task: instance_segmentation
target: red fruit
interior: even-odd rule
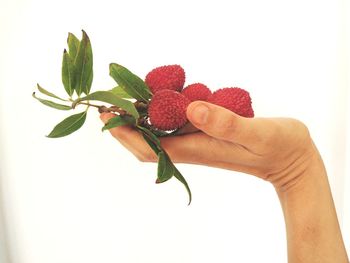
[[[234,87],[236,88],[226,88],[220,89],[216,91],[208,98],[208,102],[221,106],[232,111],[241,116],[246,117],[254,117],[254,112],[252,108],[252,104],[250,96],[248,92],[240,88]]]
[[[212,94],[210,90],[206,85],[200,83],[197,83],[189,85],[183,89],[181,93],[185,96],[191,101],[196,101],[200,100],[203,101],[207,101],[208,97]]]
[[[149,118],[151,125],[160,130],[167,131],[174,130],[181,127],[185,125],[187,121],[186,115],[186,111],[187,107],[190,103],[188,99],[180,93],[172,90],[161,90],[154,94],[151,100],[148,108],[148,112]]]
[[[158,91],[166,89],[180,92],[183,88],[185,81],[185,71],[181,66],[177,65],[170,65],[158,67],[149,72],[144,80],[154,95]]]

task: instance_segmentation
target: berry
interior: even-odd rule
[[[246,117],[254,117],[254,112],[252,108],[250,96],[248,92],[243,89],[235,87],[236,88],[226,88],[220,89],[216,91],[208,98],[208,102],[221,106],[232,111],[241,116]]]
[[[170,65],[158,67],[149,72],[144,80],[154,95],[158,91],[166,89],[180,92],[183,88],[185,81],[185,71],[181,66],[177,65]]]
[[[187,120],[186,116],[186,112],[187,106],[191,103],[188,99],[180,93],[172,90],[161,90],[154,94],[150,102],[148,109],[148,113],[150,122],[152,126],[160,130],[167,131],[174,130],[180,128],[186,124]]]
[[[185,96],[191,101],[196,101],[200,100],[203,101],[207,101],[208,97],[212,94],[210,90],[206,85],[200,83],[197,83],[189,85],[183,89],[181,93]]]

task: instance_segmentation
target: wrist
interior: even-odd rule
[[[348,262],[346,253],[334,205],[325,167],[315,146],[314,151],[309,154],[307,159],[298,169],[299,173],[293,175],[292,180],[287,183],[288,187],[275,187],[277,193],[279,197],[286,223],[289,262]]]
[[[316,147],[312,141],[311,141],[310,145],[301,153],[281,172],[273,177],[270,181],[274,186],[276,191],[280,198],[285,198],[292,195],[299,195],[311,187],[319,187],[318,183],[321,178],[325,179],[328,184],[326,170],[323,163],[322,159]]]

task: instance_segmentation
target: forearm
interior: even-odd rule
[[[286,223],[288,250],[288,262],[292,263],[299,262],[305,262],[309,263],[318,262],[322,263],[327,262],[347,263],[348,260],[339,225],[325,169],[321,157],[315,148],[315,154],[307,165],[308,165],[303,174],[295,185],[286,190],[276,189],[281,203]]]

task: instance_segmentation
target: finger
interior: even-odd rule
[[[118,140],[121,144],[133,154],[134,154],[137,159],[144,162],[154,162],[158,159],[156,155],[145,141],[142,136],[138,131],[133,128],[129,126],[121,126],[109,129],[109,131],[114,138]],[[104,123],[107,123],[108,120],[117,115],[110,113],[103,113],[99,116]]]
[[[109,112],[104,112],[100,114],[100,118],[103,122],[105,125],[108,121],[108,120],[116,116],[117,115]]]
[[[258,157],[239,145],[221,140],[215,139],[203,133],[198,133],[189,135],[160,138],[162,146],[168,154],[173,163],[183,163],[192,164],[231,170],[255,175],[264,179],[264,174],[258,169],[256,164],[260,162],[260,157]]]
[[[237,162],[241,163],[252,158],[243,148],[233,144],[227,145],[227,142],[214,139],[204,133],[196,133],[183,136],[166,137],[160,138],[162,146],[169,155],[172,161],[177,163],[181,163],[204,164],[214,166],[215,162],[219,162],[227,156],[223,156],[215,149],[226,147],[231,147],[230,156]],[[127,126],[120,126],[109,130],[113,137],[117,139],[120,143],[136,156],[139,160],[144,161],[152,162],[156,161],[157,157],[145,141],[140,133],[131,127]],[[100,117],[103,122],[106,124],[108,120],[117,115],[110,113],[102,113]]]
[[[267,130],[269,130],[260,119],[246,118],[242,117],[227,109],[210,103],[199,101],[195,101],[190,104],[187,109],[187,117],[192,124],[207,134],[215,138],[239,144],[250,149],[255,149],[257,145],[263,141]]]
[[[223,162],[226,160],[232,164],[248,165],[257,161],[257,156],[240,145],[214,138],[202,132],[198,132],[196,133],[171,137],[166,137],[160,138],[161,144],[168,154],[173,162],[180,163],[202,164],[210,166],[216,166],[213,164]]]

